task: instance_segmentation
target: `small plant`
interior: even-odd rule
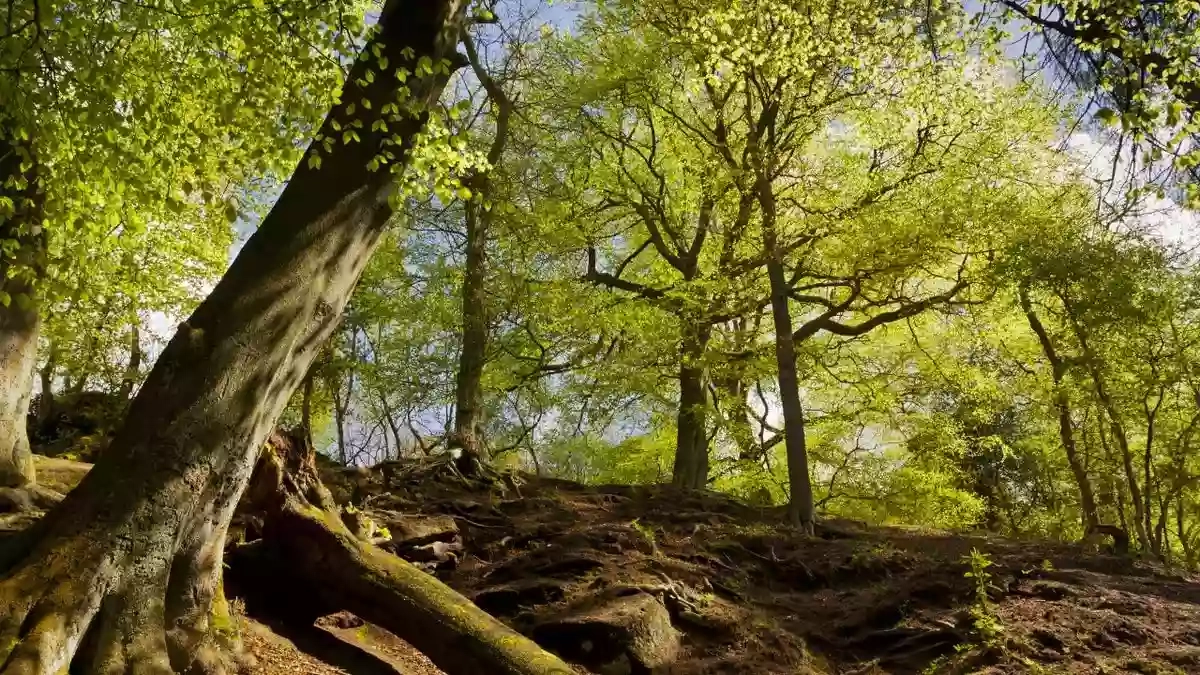
[[[653,528],[642,523],[636,518],[630,522],[631,528],[635,530],[649,545],[653,553],[657,553],[657,541],[656,534]]]
[[[976,639],[984,645],[993,645],[1003,633],[1004,628],[995,613],[994,607],[989,596],[989,590],[994,587],[991,583],[992,575],[986,570],[994,564],[987,555],[973,548],[964,559],[971,569],[963,576],[974,580],[974,598],[969,610]]]

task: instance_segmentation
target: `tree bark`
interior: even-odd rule
[[[462,319],[462,344],[457,375],[454,437],[463,454],[461,465],[469,475],[475,473],[479,464],[488,460],[484,431],[482,377],[486,359],[489,315],[486,288],[488,266],[487,251],[494,210],[483,206],[493,198],[492,175],[502,158],[507,142],[514,102],[486,69],[469,34],[464,33],[463,40],[469,63],[475,75],[485,89],[496,113],[496,128],[487,156],[489,169],[471,174],[464,183],[473,193],[465,205],[466,257],[461,295]]]
[[[1044,353],[1051,366],[1052,379],[1054,384],[1054,404],[1058,418],[1059,435],[1071,470],[1079,490],[1083,524],[1085,535],[1095,529],[1100,523],[1093,487],[1079,456],[1074,434],[1074,427],[1071,417],[1070,395],[1066,387],[1066,363],[1060,358],[1052,340],[1033,308],[1027,284],[1023,283],[1018,288],[1020,304],[1030,326],[1037,337]]]
[[[35,482],[35,472],[28,438],[27,421],[35,376],[39,325],[35,283],[41,275],[46,240],[42,228],[44,194],[39,183],[39,166],[30,144],[16,139],[8,125],[0,125],[0,194],[11,207],[0,207],[0,239],[17,241],[18,247],[0,257],[0,289],[5,297],[0,306],[0,487],[21,487]]]
[[[574,672],[566,664],[478,608],[473,603],[418,568],[354,536],[344,524],[327,490],[321,485],[311,452],[293,438],[278,434],[273,436],[257,467],[244,504],[264,514],[262,542],[281,569],[312,590],[323,607],[347,610],[392,632],[411,643],[449,675],[569,675]]]
[[[301,427],[303,431],[305,443],[310,447],[314,447],[312,424],[312,401],[314,393],[315,377],[314,368],[310,367],[304,378],[302,385],[301,416]]]
[[[55,406],[54,379],[57,369],[58,349],[55,342],[51,341],[47,361],[39,371],[40,389],[36,418],[39,427],[53,415]]]
[[[707,410],[706,373],[704,358],[711,332],[710,327],[697,321],[693,317],[681,316],[681,337],[679,378],[680,394],[677,416],[677,446],[673,467],[673,486],[689,489],[702,489],[707,486],[709,466],[709,452],[707,430]]]
[[[462,465],[468,474],[474,474],[478,465],[489,461],[483,436],[483,405],[482,376],[486,358],[487,340],[487,298],[485,286],[487,255],[487,224],[481,220],[481,208],[478,202],[471,200],[466,204],[466,258],[463,283],[461,289],[462,341],[456,380],[456,402],[454,428],[454,439],[462,453]]]
[[[118,395],[123,400],[128,399],[132,393],[141,370],[143,355],[140,340],[139,318],[136,310],[131,312],[129,356],[125,374],[122,380]]]
[[[220,586],[224,535],[270,429],[336,323],[390,216],[391,159],[386,157],[380,172],[367,167],[386,148],[402,166],[414,135],[423,127],[426,114],[402,111],[389,119],[390,132],[371,131],[385,104],[396,100],[400,81],[389,71],[367,81],[367,68],[378,68],[375,58],[354,63],[339,101],[320,128],[323,135],[360,120],[359,141],[336,145],[315,170],[304,159],[274,206],[212,293],[173,336],[132,404],[128,416],[105,455],[62,504],[0,551],[0,673],[7,675],[60,672],[105,673],[217,672],[226,669],[230,640],[221,620]],[[416,72],[421,57],[438,64],[453,51],[465,5],[457,0],[390,0],[381,12],[374,44],[393,66]],[[409,77],[406,83],[418,111],[433,105],[445,85],[445,76]],[[374,103],[351,118],[346,105],[365,99]],[[385,143],[394,134],[400,145]]]
[[[778,241],[777,222],[777,206],[769,167],[757,139],[752,139],[752,156],[755,167],[754,192],[761,211],[763,252],[766,257],[775,340],[775,350],[781,409],[784,420],[784,440],[787,458],[790,496],[787,513],[790,522],[807,534],[813,534],[815,511],[806,444],[804,412],[799,392],[799,383],[793,330],[789,304],[790,287],[786,276],[783,254]],[[763,111],[763,125],[769,138],[772,132],[776,108],[769,107]]]
[[[806,533],[813,534],[815,511],[807,455],[804,412],[799,393],[799,384],[787,288],[783,264],[778,255],[773,236],[766,243],[769,251],[775,251],[767,265],[771,291],[773,320],[775,328],[775,347],[782,414],[784,419],[784,439],[787,459],[790,495],[788,506],[788,519]]]

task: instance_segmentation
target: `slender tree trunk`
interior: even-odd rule
[[[389,132],[371,131],[387,103],[396,100],[400,80],[388,71],[366,80],[367,68],[379,69],[378,59],[359,59],[352,68],[338,104],[326,119],[319,133],[333,136],[333,127],[361,123],[359,141],[337,145],[314,170],[304,158],[271,211],[214,290],[172,338],[141,389],[108,451],[65,501],[0,552],[0,658],[5,673],[59,673],[68,666],[80,673],[218,672],[230,647],[219,594],[224,538],[234,510],[276,419],[332,331],[390,216],[391,161],[386,156],[380,171],[367,168],[386,147],[403,163],[412,138],[424,124],[424,116],[401,111],[389,119]],[[390,0],[382,10],[374,43],[392,66],[416,72],[419,58],[441,63],[456,43],[464,5],[457,1]],[[445,76],[409,77],[406,84],[418,109],[433,105],[445,85]],[[350,116],[348,104],[371,100]]]
[[[348,404],[341,396],[339,383],[330,383],[337,386],[331,386],[330,389],[333,394],[334,411],[338,454],[338,461],[343,465],[348,465],[348,455],[345,434],[345,427],[346,407]]]
[[[1085,535],[1095,529],[1100,523],[1092,484],[1079,457],[1074,435],[1074,427],[1071,417],[1071,408],[1070,397],[1065,380],[1066,372],[1066,364],[1059,356],[1051,338],[1036,314],[1032,305],[1027,284],[1022,283],[1019,288],[1019,301],[1029,324],[1039,340],[1044,354],[1051,365],[1052,377],[1054,384],[1054,403],[1058,418],[1059,434],[1071,470],[1080,494],[1080,501]]]
[[[462,343],[456,380],[456,402],[454,426],[454,438],[462,453],[462,465],[470,473],[474,473],[480,464],[489,461],[483,436],[483,402],[482,379],[487,347],[487,298],[485,286],[487,257],[487,224],[481,216],[483,209],[478,201],[472,200],[466,204],[466,260],[461,294],[462,302]]]
[[[140,340],[140,330],[139,326],[140,320],[135,309],[131,314],[130,333],[130,348],[126,372],[118,392],[121,399],[126,400],[131,396],[136,382],[140,374],[143,356]]]
[[[393,412],[389,404],[385,393],[380,392],[379,395],[382,411],[385,417],[395,445],[395,458],[398,459],[401,454],[401,449],[403,445],[401,436],[399,432],[399,426],[394,417]]]
[[[724,421],[729,435],[738,449],[739,457],[744,460],[757,460],[761,449],[756,441],[750,421],[750,410],[746,399],[748,391],[745,381],[738,374],[721,379],[717,387],[724,406]]]
[[[1133,518],[1139,543],[1143,551],[1150,552],[1152,548],[1143,511],[1143,499],[1127,438],[1123,426],[1111,401],[1104,402],[1106,394],[1102,397],[1109,419],[1109,424],[1118,448],[1121,453],[1121,459],[1128,491],[1133,507]]]
[[[58,348],[56,343],[52,340],[49,346],[49,353],[46,362],[39,372],[40,390],[36,419],[39,427],[47,421],[54,413],[55,404],[54,379],[57,372]]]
[[[680,394],[677,416],[677,445],[673,468],[672,484],[676,486],[689,489],[704,489],[708,484],[709,454],[707,427],[708,398],[707,400],[705,357],[711,329],[691,316],[680,316],[681,339],[679,380]]]
[[[105,299],[100,319],[97,323],[93,332],[87,336],[83,350],[84,355],[83,368],[72,381],[67,392],[72,395],[77,395],[85,390],[92,374],[91,367],[101,357],[97,352],[97,338],[108,325],[112,307],[112,297]]]
[[[1176,497],[1175,504],[1176,525],[1177,537],[1179,539],[1185,560],[1185,565],[1189,570],[1195,568],[1196,560],[1185,526],[1186,515],[1184,505],[1184,499],[1181,491]]]
[[[314,393],[315,381],[315,368],[310,367],[305,376],[302,385],[301,416],[301,426],[304,436],[304,440],[309,448],[315,447],[313,440],[312,417],[312,401]]]
[[[1161,540],[1153,526],[1153,497],[1154,487],[1152,477],[1153,446],[1155,439],[1157,415],[1163,401],[1163,392],[1160,391],[1158,399],[1155,405],[1151,407],[1143,401],[1143,407],[1147,422],[1143,457],[1144,505],[1143,510],[1144,526],[1148,533],[1152,533],[1153,552],[1161,557],[1163,552]]]
[[[454,436],[463,454],[460,466],[473,474],[489,458],[484,433],[482,377],[486,360],[489,315],[486,287],[488,266],[487,251],[494,210],[483,205],[494,198],[492,174],[499,165],[506,147],[513,106],[512,100],[483,64],[469,33],[464,33],[463,41],[468,61],[476,77],[485,88],[496,115],[496,125],[487,156],[490,169],[470,175],[465,183],[473,194],[465,205],[466,257],[461,297],[463,326],[462,343],[456,382],[456,402]]]
[[[0,256],[0,350],[0,487],[18,487],[36,482],[27,429],[29,410],[36,368],[39,322],[35,285],[40,277],[45,240],[41,222],[44,197],[39,181],[39,166],[29,144],[11,139],[7,124],[0,126],[0,196],[12,204],[8,209],[0,208],[0,238],[18,242],[17,250]]]
[[[763,251],[766,257],[775,340],[775,350],[780,401],[784,422],[784,440],[788,465],[789,489],[788,519],[806,534],[813,534],[815,511],[806,443],[804,412],[799,390],[799,380],[789,300],[790,290],[777,231],[777,207],[772,176],[772,169],[764,155],[762,141],[772,142],[774,131],[774,121],[778,111],[777,104],[764,107],[759,121],[760,133],[751,139],[750,155],[755,171],[753,191],[761,211]]]
[[[804,411],[799,392],[799,381],[789,301],[789,288],[775,227],[776,209],[772,186],[763,178],[759,178],[758,197],[763,213],[763,244],[766,255],[775,337],[775,350],[781,408],[784,421],[784,440],[788,465],[789,491],[788,517],[792,524],[809,534],[813,534],[815,511],[806,444]]]

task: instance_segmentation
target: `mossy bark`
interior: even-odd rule
[[[230,644],[217,616],[224,536],[269,431],[337,321],[392,212],[388,198],[392,181],[388,163],[374,173],[367,166],[387,147],[403,163],[413,137],[424,125],[423,113],[390,120],[388,132],[369,132],[387,102],[396,100],[401,83],[389,72],[367,81],[365,68],[378,68],[376,60],[359,60],[352,69],[340,101],[374,101],[368,109],[351,113],[343,103],[332,110],[320,130],[326,135],[358,119],[363,125],[359,142],[337,145],[318,170],[301,163],[277,202],[215,289],[172,338],[132,403],[127,418],[103,457],[64,502],[0,553],[0,675],[58,673],[68,666],[78,673],[121,673],[222,672],[231,668]],[[443,60],[456,45],[465,4],[459,0],[389,0],[379,17],[378,47],[390,63],[416,73],[419,59]],[[434,104],[444,87],[445,76],[410,77],[405,84],[418,108]],[[399,147],[384,144],[396,135],[404,142]]]
[[[491,616],[429,574],[357,537],[346,527],[328,491],[321,485],[311,451],[298,436],[277,434],[268,443],[243,504],[263,516],[263,542],[271,558],[283,562],[291,579],[305,584],[325,608],[345,609],[406,639],[450,675],[568,675],[573,672],[567,664]]]

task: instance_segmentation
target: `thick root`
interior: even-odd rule
[[[53,490],[34,483],[29,483],[19,487],[10,487],[0,488],[0,512],[16,512],[45,511],[55,506],[64,499],[63,495]]]
[[[355,537],[344,525],[327,491],[321,485],[309,450],[299,438],[276,435],[261,459],[244,504],[264,514],[263,543],[279,566],[299,581],[309,584],[326,606],[347,610],[404,638],[450,675],[568,675],[575,672],[564,662],[478,608],[473,603],[418,568]]]

